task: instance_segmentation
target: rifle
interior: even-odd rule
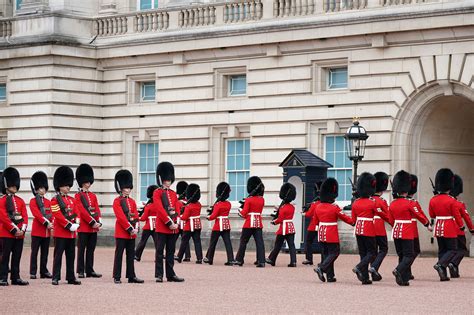
[[[162,204],[167,213],[169,217],[173,220],[178,216],[178,214],[175,209],[170,207],[170,205],[165,189],[163,189],[163,193],[161,194],[161,198]],[[176,212],[172,215],[169,213],[172,211]]]
[[[99,223],[97,217],[98,215],[95,211],[93,215],[91,211],[91,205],[90,207],[89,203],[85,197],[80,191],[79,193],[81,201],[82,204],[85,209],[88,213],[95,221],[101,225],[103,224]]]
[[[348,177],[350,183],[352,188],[352,192],[353,198],[357,199],[358,197],[359,199],[359,193],[358,195],[357,189],[355,185],[351,179],[351,178]]]
[[[429,179],[433,190],[433,194],[436,195],[438,194],[438,191],[437,191],[433,182],[430,176]],[[430,221],[430,225],[433,226],[434,226],[435,220],[436,219],[431,218]],[[430,241],[431,244],[435,243],[434,242],[434,237],[432,234]]]
[[[63,200],[60,193],[57,193],[56,195],[56,199],[60,208],[60,210],[64,217],[69,221],[74,221],[77,216],[77,214],[75,213],[70,214],[70,213],[66,211],[66,205]]]
[[[393,183],[391,179],[390,178],[390,183],[392,190],[392,197],[395,199],[399,198],[398,194],[395,192],[394,193],[393,187]]]
[[[312,203],[316,202],[320,199],[319,195],[320,191],[319,187],[316,184],[316,190],[315,195],[311,202],[303,206],[303,213],[306,213],[310,208]]]
[[[138,221],[138,219],[136,218],[131,218],[130,210],[126,201],[126,199],[125,197],[121,199],[120,202],[122,209],[127,218],[127,219],[131,225],[135,228],[135,226]]]
[[[239,209],[243,209],[244,203],[245,205],[245,200],[250,197],[254,195],[258,190],[262,185],[263,187],[263,183],[262,182],[260,183],[251,191],[247,197],[248,198],[244,198],[244,199],[239,201],[240,204]]]
[[[16,225],[20,224],[20,223],[24,222],[24,220],[20,213],[16,211],[13,201],[13,196],[9,194],[7,194],[6,197],[6,204],[7,212],[8,216],[12,222]]]
[[[436,195],[440,194],[439,193],[436,189],[434,184],[431,178],[431,176],[429,179],[433,190],[433,194]]]
[[[33,194],[35,198],[36,202],[37,205],[40,211],[44,218],[45,218],[49,221],[51,221],[52,217],[52,213],[48,214],[47,215],[44,207],[44,203],[42,197],[38,194],[34,188],[32,181],[30,181],[30,187]]]

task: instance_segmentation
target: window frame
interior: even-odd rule
[[[0,79],[0,86],[4,85],[5,87],[5,98],[3,99],[0,98],[0,103],[6,103],[8,98],[8,89],[6,80],[3,80],[1,77]]]
[[[3,168],[2,169],[0,164],[0,171],[2,171],[2,173],[4,169],[8,167],[8,142],[6,141],[0,141],[0,146],[3,145],[5,145],[5,154],[4,156],[0,156],[0,157],[4,157],[5,159],[5,167]]]
[[[350,68],[347,59],[337,59],[335,60],[323,60],[313,61],[313,69],[312,73],[313,79],[312,86],[313,94],[324,93],[345,93],[350,92]],[[343,88],[329,88],[329,73],[330,69],[336,69],[338,68],[347,68],[347,86]]]
[[[337,137],[339,137],[343,138],[343,134],[325,134],[323,137],[324,158],[327,162],[327,156],[328,152],[327,141],[328,137],[333,137],[335,141]],[[332,171],[350,171],[350,177],[352,181],[353,171],[353,165],[354,164],[350,163],[350,167],[336,167],[335,162],[336,160],[334,160],[333,167],[327,169],[328,175],[329,178],[329,172]],[[347,205],[351,203],[352,194],[350,194],[350,199],[346,200],[346,199],[342,200],[338,197],[335,203],[342,207]],[[346,147],[344,142],[343,145],[343,153],[345,154],[345,158],[347,158]],[[345,186],[349,185],[350,187],[350,181],[347,185],[348,180],[346,178],[343,185]],[[341,183],[339,183],[339,197],[341,194]],[[334,158],[336,159],[336,155],[338,151],[334,150]]]
[[[156,80],[154,81],[141,81],[139,82],[140,96],[139,95],[140,102],[144,103],[148,102],[152,102],[156,101]],[[153,90],[154,94],[153,95],[153,99],[145,99],[145,85],[147,85],[148,84],[153,84]]]
[[[227,78],[226,78],[228,86],[227,95],[230,98],[238,97],[242,97],[247,95],[247,75],[245,74],[234,74],[230,75],[227,75]],[[233,94],[234,89],[233,88],[233,80],[239,78],[243,77],[245,80],[245,89],[243,93],[235,94]]]
[[[158,141],[141,141],[137,142],[137,187],[138,185],[137,194],[137,199],[139,203],[147,201],[145,197],[145,200],[141,200],[142,190],[141,179],[141,175],[144,174],[155,174],[155,168],[151,171],[143,172],[141,170],[141,165],[140,161],[141,159],[141,155],[140,148],[141,150],[141,145],[146,145],[153,144],[158,146],[157,149],[158,153],[157,157],[157,161],[156,166],[159,162],[160,154],[160,142]],[[147,188],[150,185],[152,184],[147,184]],[[145,157],[148,158],[148,155]]]
[[[153,103],[157,103],[157,80],[156,73],[148,73],[144,74],[132,75],[127,76],[127,95],[128,105],[140,105],[144,104],[148,105]],[[155,96],[154,100],[145,100],[147,101],[141,99],[141,91],[143,82],[155,82]]]
[[[234,99],[243,99],[248,98],[248,75],[246,67],[242,66],[243,67],[223,68],[219,68],[215,69],[214,82],[214,98],[217,99],[227,99],[225,100]],[[230,78],[233,76],[245,76],[246,80],[245,90],[245,94],[234,95],[230,95]]]
[[[149,9],[141,9],[141,4],[142,0],[137,0],[137,11],[142,11],[158,9],[159,3],[159,1],[157,0],[150,0],[151,2],[151,8]]]
[[[229,180],[228,174],[231,173],[248,172],[248,175],[247,180],[249,176],[250,178],[251,162],[251,153],[250,138],[228,138],[223,142],[225,143],[224,166],[224,177],[226,182],[228,182],[232,189],[232,186]],[[228,142],[230,141],[248,141],[249,153],[249,166],[248,170],[236,170],[228,171]],[[236,200],[232,200],[229,196],[229,200],[231,203],[233,208],[236,206],[240,206],[240,205],[239,201],[243,199],[236,198],[238,199]],[[244,194],[243,198],[245,198],[246,194],[246,183],[245,181],[244,188]]]
[[[348,89],[349,83],[349,78],[348,74],[349,74],[347,66],[336,66],[332,67],[328,67],[326,71],[327,78],[326,81],[326,89],[327,91],[344,90]],[[337,69],[346,69],[346,86],[344,87],[338,87],[332,88],[331,85],[332,78],[331,75],[332,70],[336,70]]]

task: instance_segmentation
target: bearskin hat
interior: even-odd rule
[[[115,189],[118,194],[120,194],[122,190],[122,189],[127,188],[133,189],[133,176],[131,172],[127,170],[123,169],[118,171],[115,175],[114,182]]]
[[[384,172],[376,172],[374,175],[376,179],[376,192],[383,192],[387,190],[389,181],[389,176]]]
[[[222,182],[218,184],[216,188],[216,199],[217,197],[219,201],[224,201],[228,199],[230,195],[231,190],[230,185],[226,182]]]
[[[295,186],[290,183],[284,183],[281,187],[280,189],[279,196],[282,201],[286,203],[289,203],[295,200],[296,198],[296,190]]]
[[[176,186],[176,192],[178,196],[178,198],[183,199],[185,196],[186,190],[188,186],[188,183],[184,181],[179,181]]]
[[[172,163],[168,162],[162,162],[157,165],[156,171],[156,175],[157,185],[162,186],[164,181],[171,181],[172,184],[175,180],[175,176],[174,167]]]
[[[451,191],[451,195],[455,197],[456,197],[463,193],[463,182],[462,178],[459,175],[455,174],[454,177],[453,187]]]
[[[190,183],[186,189],[186,196],[187,202],[189,202],[190,203],[199,201],[199,200],[201,196],[200,189],[199,185],[195,184],[192,183],[191,185]]]
[[[57,168],[54,174],[53,179],[53,184],[55,191],[59,191],[60,186],[61,187],[66,186],[72,187],[73,185],[74,179],[74,175],[73,171],[70,167],[66,166],[59,166],[61,167]]]
[[[2,192],[4,194],[6,194],[6,189],[9,187],[13,187],[15,186],[19,191],[20,187],[20,175],[17,169],[12,167],[7,167],[3,172],[3,176],[2,185],[3,183]]]
[[[417,193],[418,183],[418,177],[416,175],[412,174],[410,174],[410,192],[409,190],[408,195],[413,195]]]
[[[397,172],[393,178],[392,188],[394,193],[399,194],[405,193],[409,193],[411,189],[411,177],[409,173],[403,170]]]
[[[366,198],[370,197],[374,195],[376,191],[376,180],[375,176],[370,173],[366,172],[363,172],[359,177],[357,181],[357,191],[358,195],[362,198]]]
[[[320,193],[320,201],[323,203],[333,203],[338,196],[338,183],[336,179],[334,178],[328,178],[321,184]]]
[[[453,187],[454,179],[454,175],[452,171],[447,168],[443,168],[439,170],[438,171],[435,178],[435,189],[439,192],[445,192],[452,189]]]
[[[255,196],[263,195],[264,191],[264,186],[260,178],[261,177],[255,176],[251,176],[253,177],[249,177],[247,183],[247,190],[248,194]]]
[[[47,192],[49,188],[47,175],[42,171],[36,171],[32,176],[30,182],[30,184],[32,191],[36,192],[37,190],[44,187]]]
[[[153,195],[154,191],[159,187],[156,185],[151,185],[147,187],[147,198],[150,199],[154,196]]]
[[[81,188],[83,184],[88,182],[93,185],[94,179],[94,172],[92,167],[88,164],[80,164],[76,170],[75,177],[76,175],[76,180],[80,188]]]

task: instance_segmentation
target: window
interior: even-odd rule
[[[328,73],[328,77],[327,81],[328,83],[328,87],[327,85],[328,90],[337,89],[346,89],[348,86],[348,74],[347,67],[342,67],[340,68],[329,68],[327,72]]]
[[[16,10],[19,10],[21,6],[22,2],[22,0],[16,0]]]
[[[4,83],[0,83],[0,101],[6,101],[6,84]]]
[[[7,166],[7,157],[8,153],[7,148],[7,143],[0,143],[0,170],[3,171]]]
[[[348,158],[343,136],[325,136],[325,158],[329,163],[333,165],[333,168],[328,169],[328,177],[336,178],[339,184],[339,192],[338,201],[349,201],[352,197],[352,189],[350,181],[352,178],[352,163]]]
[[[158,7],[158,0],[138,0],[138,4],[137,6],[139,9],[140,10],[157,9]]]
[[[159,160],[159,143],[140,143],[139,146],[139,158],[138,156],[139,164],[138,168],[139,172],[139,195],[140,201],[147,201],[146,191],[149,185],[156,184],[155,170]]]
[[[239,96],[246,95],[246,75],[230,75],[232,76],[228,76],[228,82],[229,86],[228,90],[229,92],[229,96]]]
[[[226,157],[226,177],[228,182],[231,187],[230,201],[238,201],[246,197],[246,189],[247,179],[249,178],[250,170],[250,140],[246,139],[241,140],[227,140]]]
[[[154,101],[155,99],[155,83],[154,81],[150,81],[148,82],[141,82],[140,85],[140,100],[143,101]]]

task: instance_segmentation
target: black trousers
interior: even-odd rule
[[[414,240],[408,239],[394,239],[397,254],[399,258],[399,263],[396,268],[401,275],[404,282],[408,282],[410,280],[411,272],[411,266],[413,263],[415,258],[414,245]]]
[[[452,260],[456,254],[457,252],[457,238],[453,238],[437,237],[438,249],[438,259],[439,259],[437,263],[443,267],[446,268],[448,265]]]
[[[240,243],[238,251],[236,257],[236,261],[244,263],[244,260],[246,248],[251,236],[254,238],[256,245],[257,262],[263,264],[265,263],[265,249],[264,245],[262,229],[260,228],[243,228],[240,239]]]
[[[126,278],[131,279],[136,277],[134,266],[135,246],[135,239],[130,239],[116,238],[116,245],[114,258],[113,275],[113,279],[120,279],[122,272],[122,264],[124,250],[126,255]]]
[[[197,229],[192,232],[190,231],[184,231],[182,236],[181,238],[181,242],[177,257],[180,261],[183,257],[187,246],[189,249],[189,242],[191,238],[193,239],[196,256],[197,261],[198,260],[202,260],[203,258],[201,239],[200,237],[201,233],[201,229]]]
[[[420,244],[419,237],[415,237],[414,240],[414,259],[413,259],[414,261],[421,252],[421,249]],[[410,276],[412,276],[412,272],[411,267],[410,265],[409,272]]]
[[[388,252],[388,241],[387,236],[376,236],[376,249],[377,253],[375,259],[371,264],[371,267],[378,271],[384,259]]]
[[[208,250],[206,254],[206,257],[209,261],[211,263],[213,262],[216,246],[220,237],[222,237],[226,249],[227,257],[227,262],[231,262],[234,260],[233,249],[230,236],[230,230],[224,230],[222,231],[212,231],[211,233],[210,242]]]
[[[154,230],[143,230],[142,233],[141,238],[135,250],[135,256],[139,259],[141,259],[142,254],[145,248],[147,242],[150,236],[152,237],[155,247],[156,249],[155,232]]]
[[[373,262],[376,256],[376,238],[374,237],[365,236],[357,235],[356,237],[357,241],[360,258],[361,259],[359,263],[356,267],[360,270],[363,275],[365,279],[369,279],[368,268],[369,264]]]
[[[282,247],[284,243],[284,241],[286,241],[288,245],[290,253],[290,263],[292,264],[296,264],[296,250],[295,246],[294,241],[295,234],[289,234],[285,235],[277,235],[275,241],[275,245],[268,258],[272,261],[275,262]]]
[[[188,242],[188,245],[186,247],[184,257],[186,259],[191,259],[191,255],[190,246]],[[182,239],[184,232],[185,231],[181,230],[179,231],[179,235],[178,238],[180,235]]]
[[[55,237],[54,240],[55,245],[54,249],[53,272],[53,279],[60,281],[61,277],[62,257],[64,252],[66,259],[66,281],[75,280],[74,270],[75,250],[75,238],[63,238]]]
[[[84,273],[84,270],[87,275],[93,274],[94,270],[93,266],[94,264],[94,254],[97,242],[97,233],[84,233],[80,232],[78,235],[78,244],[77,273]]]
[[[459,265],[464,257],[464,256],[468,254],[466,236],[464,235],[459,235],[457,238],[457,251],[454,257],[453,257],[451,261],[455,266],[459,266]]]
[[[12,281],[20,280],[20,264],[23,247],[24,239],[8,238],[1,238],[3,245],[2,259],[0,267],[0,279],[7,281],[8,277],[10,258],[11,256],[11,268],[10,266],[11,273],[10,277]]]
[[[47,264],[49,252],[50,241],[50,237],[44,237],[32,236],[31,246],[30,269],[30,275],[36,275],[37,271],[37,259],[38,253],[40,250],[40,275],[44,275],[48,273]]]
[[[306,260],[312,262],[313,262],[313,243],[316,238],[317,240],[317,232],[315,231],[308,231],[306,232],[305,247],[305,252]]]
[[[328,278],[331,279],[335,277],[334,267],[334,263],[340,254],[340,244],[338,243],[330,243],[322,242],[321,245],[322,245],[321,260],[320,267],[322,271],[326,273]]]
[[[156,244],[155,269],[155,278],[164,276],[163,263],[163,259],[165,259],[166,265],[166,277],[170,278],[176,275],[174,271],[174,256],[176,241],[179,234],[169,234],[159,233],[157,231],[155,235],[156,239],[155,246]],[[166,246],[166,256],[163,254]]]
[[[0,263],[1,265],[3,250],[3,240],[4,239],[0,238]]]

